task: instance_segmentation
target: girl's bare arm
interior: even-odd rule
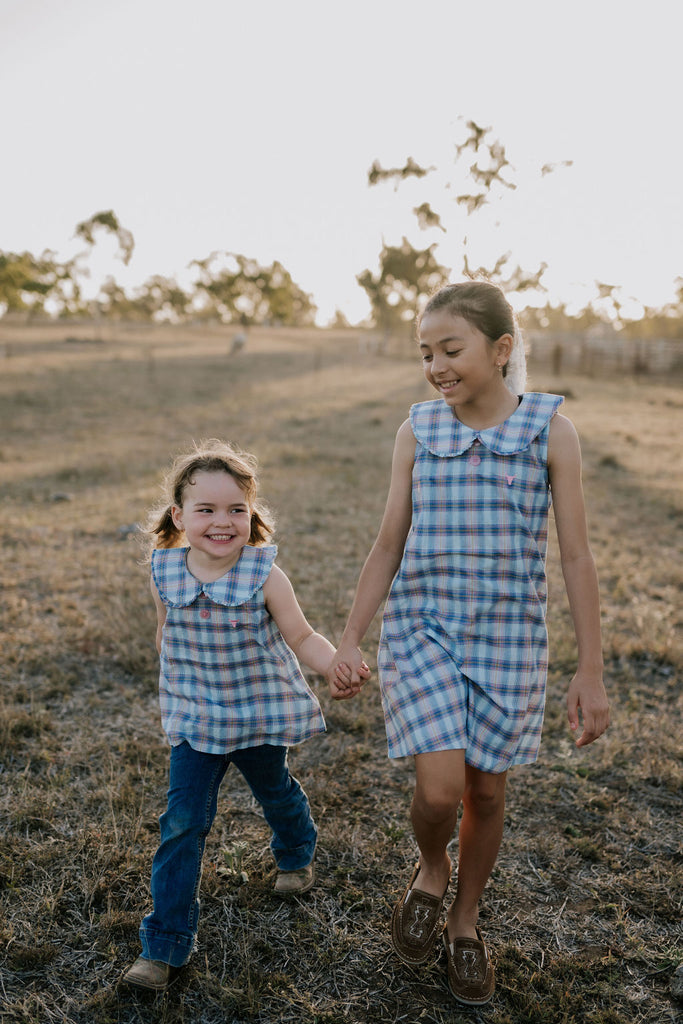
[[[275,564],[264,586],[264,596],[267,607],[285,641],[299,660],[319,674],[324,676],[334,654],[334,647],[326,638],[314,630],[306,618],[297,600],[292,584],[284,572]],[[361,668],[361,680],[355,688],[356,693],[369,674],[366,666]]]
[[[577,641],[578,655],[577,671],[570,684],[567,700],[568,719],[573,732],[579,729],[579,708],[583,718],[583,729],[577,741],[577,746],[584,746],[600,736],[609,725],[609,707],[602,676],[603,670],[599,592],[596,568],[589,544],[581,476],[581,457],[578,436],[572,423],[563,415],[556,415],[551,422],[549,437],[549,472],[562,569]]]
[[[335,675],[335,666],[341,662],[352,668],[352,683],[362,662],[359,645],[388,590],[400,563],[412,519],[412,472],[416,442],[409,422],[407,419],[398,430],[393,454],[391,482],[384,514],[377,537],[361,571],[353,603],[341,641],[327,675],[330,686]]]

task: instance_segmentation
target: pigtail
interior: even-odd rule
[[[264,506],[260,504],[252,510],[251,521],[251,530],[249,543],[255,546],[267,543],[271,538],[274,532],[275,528],[274,520],[269,510]]]
[[[142,562],[150,562],[153,551],[160,548],[171,548],[180,546],[183,532],[178,529],[173,521],[171,505],[163,505],[150,511],[145,524],[140,531],[141,544],[144,555]]]
[[[177,546],[183,531],[179,530],[173,520],[171,506],[167,506],[159,514],[156,522],[149,531],[155,539],[155,546],[158,548],[172,548]]]

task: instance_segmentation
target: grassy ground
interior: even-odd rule
[[[292,765],[309,794],[320,828],[319,885],[305,897],[285,904],[274,897],[268,830],[238,775],[229,773],[206,854],[198,951],[173,990],[156,1000],[118,986],[121,972],[138,953],[137,924],[149,907],[149,872],[165,798],[167,752],[158,721],[153,613],[134,525],[156,499],[158,483],[172,453],[195,438],[221,435],[255,452],[261,461],[263,495],[278,514],[280,558],[312,623],[335,640],[340,633],[359,569],[382,515],[394,433],[412,402],[429,397],[415,357],[361,354],[355,334],[253,331],[247,351],[229,356],[229,333],[219,331],[14,330],[0,325],[3,646],[0,662],[0,1018],[4,1024],[291,1022],[297,1024],[488,1021],[492,1024],[658,1024],[679,1019],[668,986],[681,960],[682,804],[680,612],[681,429],[683,396],[673,381],[558,379],[537,368],[531,387],[566,393],[566,409],[582,436],[591,531],[602,582],[607,680],[614,709],[609,735],[583,752],[573,750],[562,701],[574,660],[572,633],[553,544],[549,563],[551,664],[544,742],[538,764],[511,772],[505,838],[482,908],[482,927],[494,953],[498,991],[486,1011],[460,1011],[448,996],[443,956],[421,972],[402,967],[390,950],[389,913],[416,856],[407,816],[412,784],[411,763],[388,762],[376,682],[352,704],[333,704],[320,689],[329,732],[292,752]],[[374,666],[378,628],[374,623],[365,652]]]

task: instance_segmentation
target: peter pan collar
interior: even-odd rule
[[[194,577],[187,568],[186,559],[188,548],[158,549],[152,553],[152,576],[163,603],[173,608],[190,606],[202,592],[215,603],[230,607],[238,606],[251,599],[266,581],[274,563],[277,553],[277,545],[266,545],[255,547],[247,545],[243,548],[238,561],[234,567],[216,581],[204,583]]]
[[[502,423],[484,430],[477,431],[461,423],[443,400],[435,400],[413,405],[410,410],[410,422],[416,440],[431,453],[440,457],[450,457],[460,455],[469,449],[475,441],[479,441],[494,454],[509,455],[526,450],[551,419],[564,400],[561,396],[533,392],[524,394],[516,410]]]

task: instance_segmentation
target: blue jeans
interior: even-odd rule
[[[287,871],[306,867],[314,858],[317,833],[305,792],[289,772],[286,747],[265,745],[215,755],[196,751],[185,742],[171,749],[168,807],[160,819],[161,840],[152,863],[151,887],[154,909],[141,923],[140,934],[144,957],[179,967],[186,963],[194,948],[199,916],[199,891],[205,842],[216,815],[219,788],[230,764],[234,763],[247,782],[273,832],[271,846],[278,868]]]

